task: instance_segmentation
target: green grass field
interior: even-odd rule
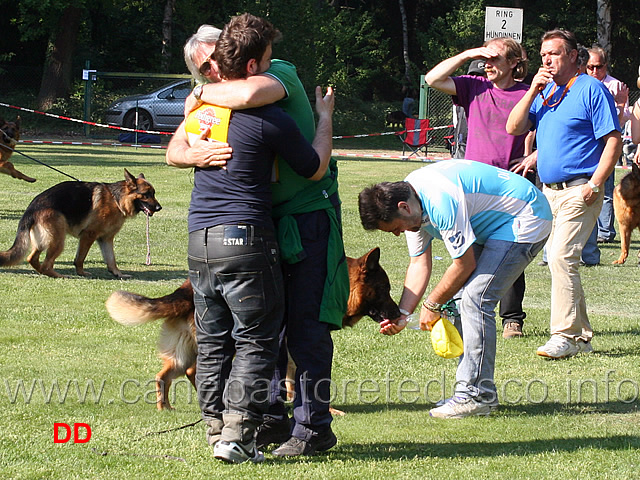
[[[161,364],[155,353],[160,324],[126,327],[112,321],[103,304],[113,290],[124,289],[154,297],[172,292],[186,278],[187,216],[193,173],[165,166],[164,151],[103,147],[21,145],[20,150],[82,180],[114,182],[123,178],[123,167],[138,175],[141,171],[154,186],[163,209],[150,220],[151,265],[146,266],[145,216],[127,222],[114,241],[119,268],[134,279],[119,282],[108,274],[96,245],[91,250],[84,266],[95,275],[90,279],[76,277],[72,266],[77,240],[70,238],[55,267],[70,279],[53,279],[37,275],[27,264],[0,269],[0,372],[0,474],[3,478],[46,479],[250,478],[255,479],[419,479],[539,478],[623,479],[640,477],[639,397],[640,369],[640,273],[635,255],[640,245],[635,233],[628,262],[623,266],[611,266],[619,251],[618,243],[603,246],[602,266],[581,270],[591,321],[595,330],[594,353],[563,361],[548,361],[535,356],[535,349],[548,339],[550,275],[547,268],[531,264],[527,271],[525,338],[508,341],[498,338],[496,378],[502,406],[492,417],[442,421],[429,418],[428,412],[435,401],[450,394],[455,378],[456,360],[443,360],[432,351],[427,332],[405,331],[394,337],[379,335],[376,324],[366,317],[355,328],[334,332],[334,406],[347,412],[332,423],[340,443],[327,454],[301,459],[278,459],[268,454],[264,465],[225,465],[214,459],[205,441],[203,424],[161,434],[148,434],[178,427],[199,420],[199,410],[194,392],[184,379],[173,388],[175,412],[156,412],[153,379]],[[393,297],[398,299],[407,262],[405,238],[361,229],[357,212],[357,193],[365,186],[384,180],[399,180],[422,163],[415,162],[339,160],[346,252],[358,257],[377,245],[382,248],[381,262],[391,277]],[[19,218],[34,195],[67,178],[14,154],[15,166],[39,180],[31,185],[0,174],[0,250],[11,246]],[[54,423],[87,423],[93,434],[87,443],[54,444]],[[450,262],[441,242],[435,242],[435,282]]]

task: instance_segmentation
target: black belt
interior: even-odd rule
[[[565,182],[562,182],[545,184],[545,186],[553,190],[562,190],[571,187],[586,184],[590,180],[591,176],[579,176]]]

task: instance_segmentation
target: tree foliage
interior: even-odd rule
[[[367,0],[195,0],[92,0],[22,0],[18,2],[6,2],[0,20],[0,68],[13,65],[42,67],[41,93],[48,97],[65,95],[69,90],[69,83],[80,79],[86,61],[90,61],[92,67],[102,71],[161,72],[186,73],[181,49],[185,41],[203,22],[221,26],[232,16],[246,11],[269,18],[283,33],[284,39],[274,50],[276,56],[293,62],[310,94],[315,84],[333,84],[341,101],[396,101],[402,99],[405,71],[411,71],[410,81],[415,88],[420,75],[446,57],[483,43],[485,5],[524,8],[524,45],[529,55],[532,71],[539,65],[539,40],[544,31],[558,27],[574,31],[581,43],[589,46],[597,41],[596,0],[586,2],[577,0]],[[629,85],[635,85],[640,46],[640,3],[636,0],[618,0],[611,3],[611,72]],[[77,29],[70,31],[67,20],[77,17]],[[406,31],[403,31],[402,5],[406,14]]]

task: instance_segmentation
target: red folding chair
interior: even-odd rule
[[[405,130],[399,133],[400,139],[403,143],[403,158],[405,154],[405,151],[409,150],[412,152],[406,157],[409,158],[413,155],[420,155],[421,151],[425,157],[427,154],[427,147],[432,138],[428,135],[429,131],[429,119],[419,119],[408,117],[405,120]]]

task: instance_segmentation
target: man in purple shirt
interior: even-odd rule
[[[468,132],[465,158],[496,166],[507,170],[512,169],[523,160],[525,152],[525,141],[527,134],[515,136],[507,134],[505,129],[506,121],[511,110],[529,88],[521,82],[527,73],[527,65],[523,50],[517,42],[510,38],[497,38],[488,41],[481,47],[467,50],[438,64],[426,74],[425,81],[429,86],[452,96],[455,104],[463,107],[467,118]],[[503,321],[503,338],[521,337],[523,321],[526,315],[522,308],[522,301],[525,289],[524,272],[517,280],[500,302],[500,315]],[[485,64],[486,79],[482,77],[465,75],[455,77],[451,75],[470,60],[483,60]]]

